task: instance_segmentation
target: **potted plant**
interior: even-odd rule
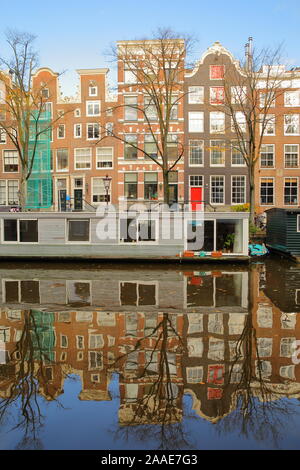
[[[233,251],[233,247],[235,238],[235,234],[233,233],[229,234],[227,234],[227,235],[224,242],[224,251],[228,253]]]

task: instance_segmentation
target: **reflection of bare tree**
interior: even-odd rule
[[[255,329],[252,322],[252,316],[249,312],[242,334],[236,344],[235,353],[235,361],[231,364],[227,383],[224,390],[225,394],[229,392],[234,403],[234,411],[217,423],[217,431],[219,434],[238,430],[245,438],[253,437],[259,441],[272,441],[273,445],[277,448],[284,426],[284,422],[290,415],[295,413],[293,406],[271,387],[270,382],[264,373],[263,363],[265,362],[260,358],[260,353]],[[234,372],[234,366],[242,359],[238,380],[234,380],[235,384],[231,383]],[[256,356],[256,364],[254,359]]]
[[[43,345],[39,328],[33,310],[24,311],[24,319],[23,330],[14,350],[11,354],[11,359],[8,365],[1,366],[0,371],[0,380],[7,385],[7,391],[6,396],[0,401],[0,423],[5,421],[6,417],[10,414],[13,407],[16,406],[18,410],[17,422],[13,428],[15,430],[23,430],[24,434],[22,439],[16,448],[41,448],[41,443],[38,437],[38,430],[42,425],[43,418],[39,401],[38,396],[40,384],[43,384],[44,391],[48,399],[55,399],[51,390],[48,386],[47,368],[52,362],[48,352]]]
[[[176,384],[176,366],[170,358],[170,351],[175,351],[182,354],[184,346],[182,340],[172,322],[169,314],[164,313],[162,319],[150,333],[137,340],[134,349],[129,351],[117,358],[115,365],[124,360],[130,360],[130,356],[137,351],[145,351],[146,343],[150,338],[154,341],[143,368],[136,373],[135,378],[139,385],[148,382],[147,387],[143,389],[142,396],[138,396],[130,403],[121,404],[120,410],[123,417],[123,423],[116,433],[116,437],[126,440],[134,438],[142,442],[153,440],[160,442],[158,449],[179,449],[189,447],[187,436],[182,424],[182,406],[183,384]]]

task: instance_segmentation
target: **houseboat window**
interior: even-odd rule
[[[199,250],[207,252],[210,252],[214,250],[214,220],[204,221],[204,226],[202,221],[188,221],[187,234],[187,250]]]
[[[4,219],[4,241],[18,241],[22,242],[33,243],[38,242],[38,220],[15,220]]]
[[[19,222],[20,236],[20,242],[29,242],[33,243],[34,242],[38,242],[38,221],[36,220],[20,220]]]
[[[12,220],[4,219],[4,241],[17,241],[17,220]]]
[[[138,221],[135,219],[131,219],[127,218],[125,219],[120,219],[120,240],[127,243],[132,242],[152,242],[156,240],[156,224],[155,226],[156,221],[152,220],[146,220]]]
[[[243,250],[243,220],[242,219],[238,220],[216,220],[216,250],[221,251],[225,253],[241,253]]]
[[[90,221],[88,220],[69,220],[68,223],[68,241],[77,241],[81,242],[85,241],[89,241],[89,229]]]

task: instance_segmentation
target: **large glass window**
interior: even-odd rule
[[[99,124],[97,123],[93,123],[91,124],[87,124],[87,138],[88,140],[99,139],[100,133],[99,128]]]
[[[211,204],[224,204],[224,176],[211,176]]]
[[[136,173],[125,173],[124,176],[124,196],[129,199],[137,199],[138,195],[137,188],[138,190],[138,174]]]
[[[89,241],[90,237],[89,233],[90,231],[90,222],[89,220],[79,219],[76,219],[72,220],[68,220],[68,241],[75,241],[80,242]]]
[[[238,142],[233,141],[231,147],[231,165],[234,166],[245,166],[246,164],[242,154],[239,148]]]
[[[75,149],[75,169],[91,169],[91,149],[89,148],[83,148],[79,149]]]
[[[229,253],[242,253],[243,249],[243,219],[237,220],[216,220],[216,250]],[[230,285],[233,285],[232,278],[230,280]]]
[[[232,204],[244,204],[246,200],[246,177],[244,176],[232,176]]]
[[[284,92],[284,106],[289,107],[300,106],[300,91],[298,90],[294,90],[296,91],[288,91]]]
[[[3,154],[4,168],[4,172],[18,172],[19,168],[18,162],[19,160],[17,151],[4,150]]]
[[[157,110],[155,105],[153,101],[150,96],[145,96],[144,99],[144,107],[145,117],[150,121],[157,121]]]
[[[152,134],[146,134],[144,138],[144,148],[145,152],[153,158],[157,158],[158,156],[158,151],[156,143]]]
[[[210,112],[210,133],[224,133],[225,131],[225,113],[221,112]]]
[[[298,179],[299,178],[296,177],[292,178],[285,178],[284,181],[284,204],[287,205],[298,205]]]
[[[224,91],[224,87],[220,86],[216,87],[210,87],[210,104],[217,105],[225,104],[224,103],[225,95]]]
[[[4,219],[4,241],[17,241],[21,242],[34,243],[38,242],[38,220],[24,220],[8,219]]]
[[[192,166],[201,166],[203,165],[204,147],[204,141],[200,140],[189,140],[189,165]]]
[[[211,140],[210,143],[210,162],[211,166],[224,166],[225,164],[225,141],[221,140]]]
[[[261,146],[260,157],[260,166],[263,168],[273,168],[274,166],[274,144],[264,144]]]
[[[137,147],[136,149],[138,143],[136,134],[125,134],[124,137],[125,142],[124,145],[124,159],[133,160],[133,159],[137,159],[137,152],[138,154]],[[134,145],[135,147],[132,146]]]
[[[57,171],[67,171],[68,169],[68,150],[67,148],[65,149],[58,149],[56,152],[56,167]]]
[[[167,151],[168,159],[171,160],[176,160],[178,157],[178,136],[175,134],[169,134],[167,140]]]
[[[287,135],[299,135],[299,114],[289,114],[284,116],[284,134]]]
[[[297,144],[294,145],[286,144],[285,143],[284,148],[285,168],[298,168],[299,164],[299,145]]]
[[[189,120],[189,132],[203,132],[204,130],[204,113],[202,112],[189,112],[188,116]]]
[[[86,112],[87,116],[100,116],[100,101],[87,101],[86,104]]]
[[[144,199],[147,200],[157,200],[158,198],[158,174],[153,172],[154,173],[150,172],[144,174]]]
[[[273,205],[274,203],[274,179],[272,178],[261,178],[260,183],[260,201],[261,205]]]
[[[0,180],[0,205],[15,205],[19,204],[19,197],[18,193],[19,189],[19,184],[18,180]]]
[[[137,100],[137,96],[125,96],[124,99],[125,108],[124,117],[125,121],[136,121],[138,118]]]
[[[202,86],[190,86],[188,89],[188,103],[191,104],[203,104],[204,98],[204,87]]]
[[[261,122],[260,126],[261,128],[261,133],[263,132],[264,135],[275,135],[275,115],[273,114],[266,114],[265,116],[261,116],[260,120]]]
[[[103,178],[93,178],[93,193],[92,197],[93,203],[104,202],[110,202],[110,193],[108,193],[108,201],[106,201],[106,190],[104,184]]]
[[[99,147],[97,148],[96,149],[96,166],[98,169],[105,168],[112,168],[113,166],[113,148],[111,147]]]

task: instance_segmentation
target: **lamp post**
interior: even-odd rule
[[[104,187],[106,192],[106,205],[108,208],[108,198],[110,186],[112,178],[107,175],[105,176],[107,177],[102,178],[104,183]]]

